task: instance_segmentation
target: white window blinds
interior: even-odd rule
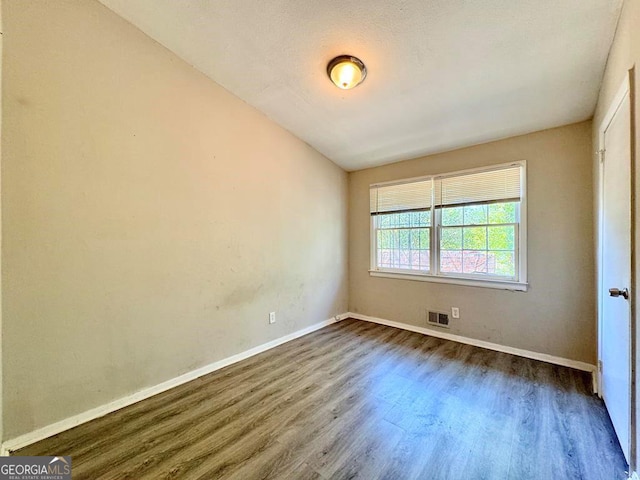
[[[448,206],[487,203],[498,201],[519,201],[521,197],[521,165],[516,165],[499,169],[473,173],[463,173],[435,179],[436,189],[436,205]]]
[[[429,178],[392,184],[371,185],[370,190],[370,211],[372,215],[384,213],[394,213],[427,210],[431,208],[432,198],[432,188],[435,188],[435,206],[445,206],[468,205],[501,201],[520,201],[522,188],[521,179],[522,165],[510,165],[502,168],[478,172],[460,173],[448,176]]]
[[[370,188],[370,211],[372,215],[383,213],[394,213],[427,210],[431,207],[432,193],[432,179],[389,185],[372,185]]]

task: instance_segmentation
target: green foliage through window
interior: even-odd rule
[[[516,277],[516,263],[515,252],[518,203],[517,202],[442,208],[442,226],[440,230],[440,270],[444,273],[487,274],[508,277]]]
[[[382,268],[397,269],[405,269],[425,271],[430,271],[430,237],[431,211],[423,211],[381,214],[377,216],[377,265]]]
[[[496,203],[445,207],[435,211],[440,220],[439,236],[440,260],[440,271],[446,274],[474,274],[516,278],[516,258],[517,228],[519,221],[519,202]],[[430,270],[431,234],[431,210],[379,214],[375,217],[377,234],[377,266],[381,268],[418,270],[426,272]]]

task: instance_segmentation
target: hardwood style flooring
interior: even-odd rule
[[[590,393],[590,376],[579,371],[361,321],[346,320],[13,453],[20,455],[72,455],[73,479],[343,479],[542,479],[624,479],[626,465],[603,403]]]

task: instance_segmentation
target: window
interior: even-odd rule
[[[370,204],[372,235],[371,275],[384,276],[522,290],[526,290],[526,232],[525,161],[481,169],[372,185],[370,189]]]

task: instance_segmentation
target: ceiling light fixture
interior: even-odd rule
[[[338,87],[345,90],[353,88],[360,84],[366,77],[367,71],[363,62],[357,58],[349,55],[342,55],[331,60],[327,66],[327,73],[333,83]]]

